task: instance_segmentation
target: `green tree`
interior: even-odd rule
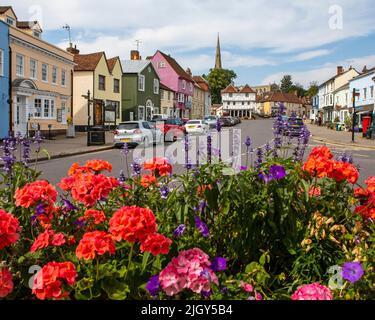
[[[209,83],[211,89],[212,103],[215,104],[220,104],[222,103],[221,94],[221,90],[225,89],[228,85],[232,83],[237,77],[236,73],[234,71],[226,69],[211,69],[209,75],[207,76],[203,75],[203,76]]]
[[[302,85],[298,83],[294,84],[293,83],[289,90],[288,92],[290,93],[294,93],[297,92],[297,95],[300,97],[304,97],[306,95],[306,91]]]
[[[292,89],[293,84],[292,77],[291,75],[284,75],[282,79],[281,78],[280,88],[283,93],[287,93],[291,91]]]
[[[319,90],[318,84],[315,80],[314,82],[311,82],[308,91],[307,89],[307,94],[309,97],[313,97],[317,95]]]

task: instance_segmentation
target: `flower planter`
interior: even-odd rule
[[[74,125],[69,125],[67,129],[66,136],[68,138],[75,138],[75,129]]]

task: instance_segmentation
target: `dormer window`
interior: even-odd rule
[[[164,61],[160,61],[159,64],[159,68],[165,68],[165,62]]]
[[[37,38],[41,38],[41,33],[38,31],[33,31],[33,36]]]
[[[7,23],[8,24],[14,26],[15,24],[15,20],[12,18],[8,16],[7,17],[6,21]]]

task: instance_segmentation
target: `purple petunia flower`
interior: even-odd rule
[[[161,198],[163,199],[167,199],[170,191],[168,187],[168,186],[165,185],[160,188]]]
[[[240,171],[247,171],[248,169],[248,167],[246,166],[240,166]]]
[[[37,205],[35,213],[31,218],[32,222],[32,226],[33,224],[34,226],[38,223],[37,220],[38,217],[46,213],[45,210],[44,205],[42,204],[38,204],[40,205]]]
[[[186,225],[185,224],[181,224],[181,225],[177,227],[175,231],[173,232],[173,236],[176,238],[180,238],[184,233],[186,229]]]
[[[270,173],[275,180],[280,180],[286,177],[286,175],[287,175],[284,167],[282,166],[276,165],[272,165],[270,168]]]
[[[274,178],[270,175],[268,175],[266,174],[262,173],[258,175],[259,179],[263,180],[266,183],[264,184],[269,184],[273,179]]]
[[[78,208],[72,204],[69,200],[65,199],[63,199],[64,211],[67,212],[78,210]]]
[[[197,215],[195,218],[195,221],[196,227],[201,234],[206,238],[210,237],[210,232],[209,232],[207,224],[202,221]]]
[[[212,291],[211,290],[209,291],[202,291],[201,293],[202,297],[207,298],[208,298],[212,295]]]
[[[154,275],[156,276],[152,276],[146,286],[146,288],[150,295],[154,298],[156,298],[159,292],[160,288],[159,275]]]
[[[358,262],[348,262],[343,265],[342,270],[342,277],[346,280],[354,284],[355,283],[361,279],[364,274],[364,271],[361,264]]]
[[[215,257],[212,262],[211,265],[211,269],[216,272],[223,271],[225,271],[227,267],[226,265],[227,261],[226,258],[219,257]]]

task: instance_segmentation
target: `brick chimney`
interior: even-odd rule
[[[138,50],[132,50],[131,53],[131,60],[141,60],[141,58],[140,54]]]
[[[362,73],[367,73],[368,70],[366,64],[363,68]]]
[[[186,73],[190,75],[191,76],[192,76],[192,72],[190,68],[187,68],[186,71]]]
[[[338,66],[337,69],[337,75],[340,75],[344,73],[344,69],[343,66]]]
[[[70,47],[66,49],[66,51],[72,54],[77,55],[80,53],[80,50],[78,50],[76,45],[75,44],[74,49],[71,43],[70,46]]]

